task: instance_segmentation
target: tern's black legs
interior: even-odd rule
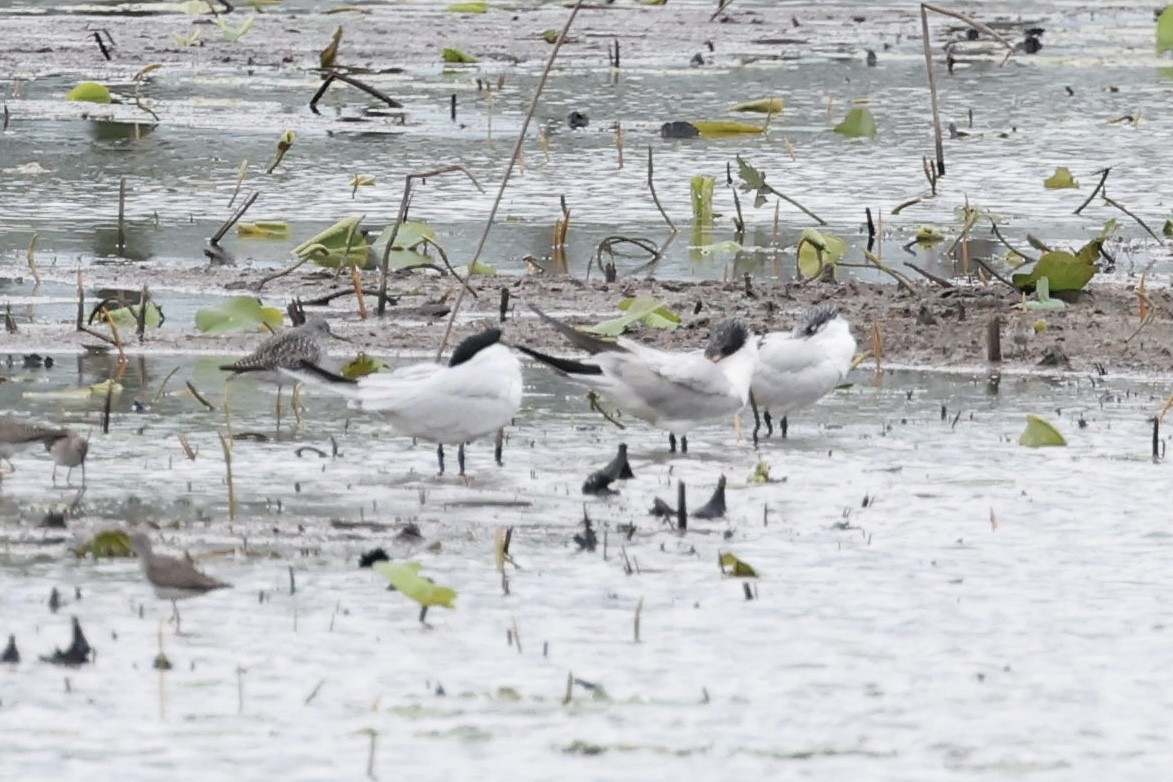
[[[758,435],[761,424],[758,408],[752,391],[749,395],[749,401],[754,417],[755,424],[753,432],[753,443],[756,448],[759,440]]]
[[[502,428],[497,431],[495,444],[494,455],[497,466],[503,467],[503,455],[504,429]]]
[[[785,415],[781,420],[780,425],[781,436],[783,439],[787,438],[788,430],[788,419]]]
[[[462,442],[458,447],[458,455],[459,475],[464,478],[465,475],[465,447]]]
[[[675,453],[677,449],[677,439],[673,433],[669,433],[669,444],[671,453]],[[687,436],[682,435],[679,441],[680,443],[680,453],[687,453],[688,449],[687,444]]]
[[[443,444],[439,444],[437,448],[437,452],[439,467],[439,474],[443,475],[445,471],[445,464]]]
[[[764,410],[764,420],[766,424],[767,430],[766,437],[771,437],[773,433],[773,419],[768,409]]]

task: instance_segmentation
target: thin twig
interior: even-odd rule
[[[946,289],[951,289],[956,287],[952,282],[933,274],[909,261],[905,261],[904,265],[921,275],[935,284]]]
[[[210,244],[217,245],[224,236],[252,205],[260,195],[260,191],[254,191],[249,196],[217,231],[210,240]]]
[[[474,267],[484,249],[509,180],[520,156],[529,126],[535,113],[541,96],[555,60],[577,14],[585,0],[576,0],[554,45],[537,84],[529,107],[517,137],[512,154],[481,236],[472,259],[469,264],[470,269]],[[451,334],[455,320],[462,304],[465,287],[458,292],[442,341],[437,352],[437,361],[442,354]]]
[[[709,18],[709,22],[715,21],[717,17],[721,15],[734,0],[724,0],[717,9]]]
[[[327,76],[309,103],[310,110],[316,114],[320,114],[316,105],[331,84],[336,80],[349,84],[384,102],[392,108],[403,108],[403,104],[387,95],[381,91],[353,77],[334,71]]]
[[[1139,224],[1144,230],[1162,246],[1165,244],[1164,240],[1149,227],[1141,218],[1113,199],[1104,192],[1103,197],[1104,202],[1126,214]]]
[[[648,151],[647,182],[653,201],[672,232],[675,234],[678,230],[674,223],[663,207],[655,190],[653,178],[653,148],[649,144]]]
[[[1111,170],[1111,167],[1107,167],[1096,173],[1100,173],[1100,179],[1098,183],[1091,193],[1080,206],[1075,209],[1073,214],[1078,215],[1089,205],[1098,193],[1100,193]]]
[[[1020,251],[1008,242],[1001,233],[995,221],[991,220],[991,227],[997,239],[1011,252],[1028,261],[1037,261],[1037,259],[1031,257]]]
[[[946,172],[944,157],[942,130],[940,116],[939,103],[934,70],[932,60],[932,51],[927,12],[930,7],[922,2],[921,7],[922,35],[923,51],[925,59],[930,97],[934,132],[935,150],[938,176],[944,176]]]

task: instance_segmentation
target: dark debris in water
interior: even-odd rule
[[[42,656],[40,660],[54,664],[75,667],[94,661],[93,649],[89,644],[81,628],[80,623],[77,617],[72,617],[72,640],[70,646],[64,651],[56,649],[52,655]]]
[[[619,444],[616,456],[603,468],[590,474],[584,483],[582,489],[583,494],[594,495],[616,493],[609,487],[614,481],[633,478],[634,474],[628,461],[626,444]]]
[[[598,537],[593,527],[592,521],[586,513],[584,507],[584,514],[582,522],[583,529],[581,533],[576,533],[573,537],[573,541],[578,547],[578,551],[586,551],[595,552],[598,541]]]
[[[0,663],[19,663],[21,658],[17,648],[14,635],[10,634],[7,645],[2,655],[0,655]]]
[[[726,477],[721,474],[717,486],[708,502],[700,508],[692,512],[693,518],[707,519],[711,519],[724,517],[727,510],[725,497]]]
[[[361,555],[359,562],[359,568],[371,568],[377,562],[386,561],[390,561],[390,557],[382,547],[377,547]]]

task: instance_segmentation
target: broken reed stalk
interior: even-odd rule
[[[947,280],[931,273],[924,269],[909,261],[905,261],[904,265],[940,287],[947,289],[955,288],[954,284]]]
[[[624,132],[621,123],[617,121],[615,131],[615,140],[618,158],[618,168],[621,169],[624,167]]]
[[[228,514],[230,521],[234,521],[236,516],[236,502],[232,470],[231,445],[230,439],[221,432],[216,432],[221,443],[225,461],[228,504]]]
[[[1160,443],[1160,437],[1159,433],[1160,427],[1160,417],[1154,416],[1152,420],[1152,457],[1153,461],[1159,461]]]
[[[501,323],[505,323],[509,308],[510,293],[509,288],[503,286],[500,290],[499,319]]]
[[[361,275],[357,266],[351,266],[351,280],[357,301],[358,309],[361,320],[367,320],[367,312],[365,302],[363,295]]]
[[[650,144],[648,147],[648,159],[647,182],[651,196],[655,205],[669,227],[674,234],[679,230],[666,212],[659,199],[655,189],[653,176],[654,172],[653,153],[653,149]]]
[[[1164,239],[1152,230],[1145,221],[1122,205],[1111,198],[1105,192],[1102,196],[1105,203],[1119,210],[1131,218],[1136,222],[1153,238],[1162,246],[1165,244]]]
[[[944,176],[946,172],[943,144],[943,138],[936,81],[932,60],[932,50],[928,20],[928,5],[921,3],[922,36],[923,50],[925,59],[930,96],[934,134],[937,175]]]
[[[682,479],[678,484],[677,530],[682,531],[687,531],[687,525],[686,487]]]
[[[239,168],[233,193],[227,205],[227,208],[231,209],[239,193],[247,172],[248,160],[244,159]]]
[[[214,412],[216,408],[207,400],[195,386],[192,381],[186,381],[186,386],[196,400],[202,404],[207,410]]]
[[[377,314],[382,319],[386,310],[386,293],[389,271],[390,253],[401,226],[406,221],[410,204],[414,180],[424,180],[447,173],[460,172],[469,178],[479,191],[483,193],[483,188],[472,174],[463,165],[453,164],[428,171],[408,173],[405,177],[404,192],[395,221],[391,228],[381,261],[381,273]],[[460,280],[463,284],[458,295],[457,302],[468,287],[468,280]],[[470,270],[474,267],[475,259],[469,266]]]
[[[367,778],[371,780],[376,780],[375,767],[376,745],[378,735],[377,731],[370,729],[369,734],[370,741],[369,744],[366,774]]]
[[[1078,215],[1094,200],[1095,196],[1101,192],[1103,188],[1107,178],[1111,171],[1111,167],[1107,167],[1096,173],[1100,173],[1100,178],[1096,186],[1086,199],[1074,210],[1073,214]]]
[[[102,314],[112,333],[112,344],[114,344],[119,354],[120,362],[125,362],[127,359],[117,327],[112,317],[108,308],[102,308]]]
[[[101,421],[101,430],[104,435],[109,433],[110,418],[111,414],[114,383],[112,382],[107,385]]]
[[[512,154],[501,182],[479,241],[469,265],[470,269],[474,268],[484,249],[509,180],[521,154],[525,139],[553,65],[577,14],[583,5],[584,0],[576,0],[557,39],[551,49],[550,54],[541,74],[515,143]],[[460,289],[453,305],[446,329],[437,353],[438,361],[450,337],[453,327],[463,301],[466,286]]]
[[[992,28],[977,20],[961,12],[928,3],[922,3],[922,8],[949,17],[957,19],[986,34],[998,41],[1007,51],[1006,56],[1000,64],[1000,68],[1015,51],[1014,45]]]
[[[140,345],[145,341],[145,333],[147,306],[149,301],[149,290],[148,286],[144,284],[140,297],[140,307],[136,321],[136,332]]]
[[[119,190],[117,226],[117,245],[118,249],[121,254],[125,254],[125,209],[126,187],[126,176],[120,177]]]
[[[83,283],[83,275],[80,264],[77,269],[77,286],[78,302],[75,328],[78,332],[84,330],[85,324],[85,297]]]
[[[640,625],[643,602],[643,598],[641,597],[638,602],[635,610],[634,621],[634,643],[641,643],[640,632]]]
[[[995,315],[988,319],[986,326],[987,360],[992,363],[998,363],[1002,361],[1001,340],[1001,316]]]
[[[719,6],[709,18],[710,23],[714,21],[735,1],[733,0],[722,0]]]
[[[337,80],[355,87],[382,101],[392,108],[403,108],[403,104],[387,95],[381,91],[353,77],[335,71],[331,71],[309,102],[309,108],[315,115],[321,115],[316,106],[332,83]]]
[[[41,279],[36,262],[35,255],[36,245],[39,237],[39,233],[34,233],[30,240],[26,253],[26,258],[29,269],[35,280],[35,285],[39,287],[41,283]]]
[[[237,210],[225,221],[209,241],[214,246],[218,245],[220,241],[231,228],[253,204],[260,195],[260,191],[253,191]]]

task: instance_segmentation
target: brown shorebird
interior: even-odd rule
[[[68,467],[83,466],[83,484],[84,482],[84,462],[89,442],[70,429],[43,426],[29,423],[13,417],[0,416],[0,460],[8,462],[10,469],[15,469],[11,461],[11,457],[38,443],[43,444],[46,450],[52,454],[55,462],[54,475],[54,484],[57,465]]]
[[[180,632],[180,618],[177,606],[177,600],[199,596],[218,589],[231,587],[232,585],[210,577],[200,572],[189,562],[172,557],[153,553],[149,538],[141,532],[136,532],[129,535],[130,545],[140,560],[140,566],[146,578],[159,598],[170,600],[173,605],[173,616],[176,626],[176,632]]]
[[[264,382],[275,383],[278,389],[276,407],[277,424],[280,428],[282,385],[297,381],[284,375],[281,370],[298,370],[304,361],[317,366],[322,354],[320,339],[327,336],[347,342],[343,337],[333,334],[327,321],[319,317],[309,317],[302,325],[279,332],[264,340],[253,352],[233,363],[220,366],[221,370],[230,372],[229,381],[244,375]]]
[[[56,471],[59,466],[67,468],[66,485],[68,485],[73,468],[80,466],[82,474],[82,487],[86,485],[85,462],[88,451],[88,440],[73,430],[65,430],[65,435],[52,442],[46,442],[46,448],[52,456],[54,463],[52,478],[53,485],[56,485]]]

